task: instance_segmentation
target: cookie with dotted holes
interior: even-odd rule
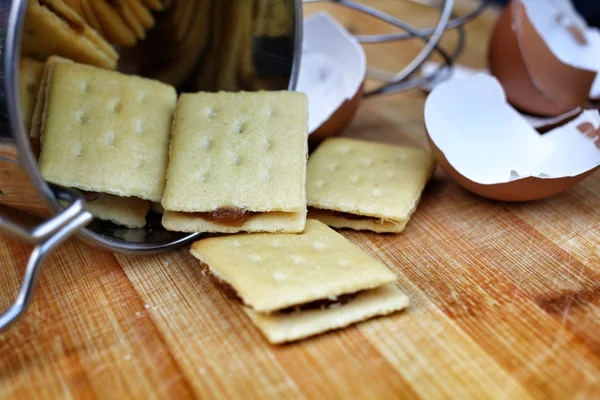
[[[176,101],[175,88],[160,82],[74,63],[57,63],[52,66],[46,89],[45,104],[41,129],[41,151],[39,163],[42,176],[50,182],[87,191],[106,193],[124,197],[137,197],[152,201],[161,201],[165,181],[171,124]]]
[[[422,149],[402,147],[347,138],[334,138],[323,142],[311,156],[308,162],[307,173],[307,199],[310,218],[315,218],[335,228],[347,228],[380,232],[402,232],[418,204],[421,194],[435,167],[435,163],[430,153]]]
[[[306,199],[305,192],[307,145],[307,98],[301,92],[274,92],[202,93],[181,95],[176,108],[166,186],[162,204],[165,211],[162,222],[165,229],[188,232],[300,232],[304,227],[306,216]]]
[[[227,287],[244,303],[251,318],[273,343],[294,340],[353,323],[374,316],[404,308],[407,304],[406,296],[396,288],[377,290],[389,284],[395,286],[396,277],[386,266],[319,221],[308,219],[303,234],[268,234],[262,233],[242,234],[204,239],[194,243],[190,251],[204,266],[212,278],[217,280],[219,287]],[[342,296],[356,294],[350,301],[336,304],[332,307],[306,307],[319,301],[335,301]],[[288,311],[295,307],[301,307],[296,311]]]
[[[36,1],[29,1],[23,32],[22,49],[22,55],[42,60],[52,55],[58,55],[84,63],[112,69],[117,65],[118,54],[112,46],[90,26],[72,9],[65,2],[58,0],[45,0],[44,2]]]

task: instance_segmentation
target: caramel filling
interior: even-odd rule
[[[319,309],[322,310],[339,307],[353,300],[361,291],[353,293],[340,295],[330,299],[317,300],[298,305],[288,307],[277,311],[277,313],[287,314],[289,313]]]
[[[79,191],[87,202],[92,202],[101,198],[104,196],[104,193],[96,192],[92,192],[80,190],[81,191]]]
[[[78,34],[82,34],[85,29],[85,25],[81,21],[77,21],[69,19],[69,17],[64,14],[50,3],[43,0],[37,0],[40,6],[47,8],[50,12],[54,14],[60,19],[66,23],[70,28]]]
[[[232,227],[240,227],[253,216],[260,213],[236,207],[223,207],[210,212],[200,212],[186,213],[188,214],[208,221],[220,225]]]
[[[317,300],[292,306],[275,311],[275,313],[287,314],[295,312],[314,310],[322,310],[339,307],[351,301],[359,294],[364,291],[359,291],[354,293],[344,294],[332,298]],[[206,273],[209,278],[217,288],[224,293],[227,297],[236,302],[244,304],[243,300],[239,295],[233,286],[212,272],[207,264],[203,263],[200,263],[202,268]]]

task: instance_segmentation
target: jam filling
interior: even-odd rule
[[[245,209],[234,207],[223,207],[210,212],[200,212],[186,213],[220,225],[232,227],[240,227],[254,215],[258,214],[258,212],[249,211]]]
[[[87,202],[92,202],[96,200],[98,200],[104,196],[104,193],[97,192],[93,192],[80,190],[81,191],[79,191]]]

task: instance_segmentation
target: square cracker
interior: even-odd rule
[[[346,138],[335,138],[324,141],[311,156],[308,162],[307,173],[307,200],[309,208],[309,217],[318,219],[334,228],[349,228],[379,232],[401,232],[417,207],[421,194],[435,167],[435,162],[429,152],[421,149],[403,147]]]
[[[214,276],[231,286],[246,305],[257,312],[269,313],[289,307],[370,289],[395,281],[396,277],[387,267],[366,253],[329,227],[315,220],[307,220],[304,232],[300,234],[243,234],[205,239],[193,243],[190,253],[204,264]]]
[[[22,55],[44,60],[54,54],[72,59],[76,61],[114,70],[119,56],[112,46],[107,42],[72,9],[61,0],[45,0],[43,1],[29,1],[23,34],[22,47]]]
[[[164,187],[172,116],[176,101],[175,89],[160,82],[74,63],[57,63],[52,66],[47,86],[41,133],[42,145],[39,163],[43,177],[50,182],[87,191],[112,194],[123,197],[138,197],[152,201],[160,201]]]
[[[393,282],[374,289],[364,291],[348,302],[337,307],[309,310],[297,312],[268,314],[258,313],[245,306],[244,310],[254,323],[272,344],[278,344],[298,340],[343,327],[378,316],[386,315],[406,308],[409,304],[409,298]]]
[[[185,226],[178,226],[171,211],[188,214],[190,218],[202,219],[190,213],[212,212],[222,208],[233,208],[259,213],[291,213],[290,218],[281,220],[279,225],[274,218],[269,218],[268,231],[290,230],[288,224],[306,213],[306,199],[305,190],[307,147],[307,99],[303,93],[283,92],[256,92],[183,94],[179,100],[175,114],[166,188],[162,202],[165,212],[163,224],[167,229],[180,230]],[[203,230],[208,225],[203,223],[199,225]],[[197,232],[200,228],[192,227]]]
[[[23,116],[24,124],[26,131],[29,132],[31,125],[32,116],[34,111],[37,94],[42,77],[44,68],[44,63],[28,58],[22,58],[20,61],[19,72],[20,76],[19,78],[20,100],[21,108]]]
[[[85,208],[92,213],[93,216],[99,219],[112,222],[130,228],[143,228],[146,224],[146,218],[150,205],[148,201],[133,197],[119,197],[105,194],[96,200],[87,202]]]

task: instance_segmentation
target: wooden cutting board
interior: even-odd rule
[[[392,268],[413,303],[407,311],[295,344],[277,347],[268,345],[239,308],[227,300],[201,273],[197,263],[184,249],[167,254],[139,257],[110,254],[73,239],[48,259],[33,305],[25,317],[0,337],[0,398],[116,398],[126,396],[141,398],[410,398],[600,398],[600,177],[598,173],[567,193],[540,202],[512,205],[483,200],[463,191],[439,171],[424,193],[423,200],[404,233],[398,236],[344,231],[345,236]],[[345,135],[395,143],[425,144],[422,117],[424,94],[416,90],[408,93],[366,100]],[[0,308],[12,302],[30,247],[0,236]],[[371,66],[398,70],[421,46],[416,40],[401,44],[366,46]],[[494,13],[490,12],[469,27],[468,49],[460,62],[476,67],[484,64],[486,42]],[[394,0],[376,0],[368,3],[422,27],[434,21],[436,16],[421,7]],[[388,27],[348,12],[336,12],[340,20],[359,33],[393,31]]]

